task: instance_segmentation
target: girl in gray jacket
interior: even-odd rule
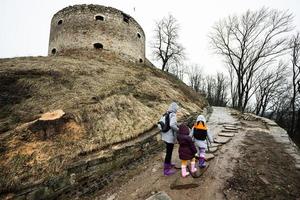
[[[164,162],[164,175],[167,176],[174,174],[176,172],[175,169],[172,169],[175,165],[171,163],[172,155],[173,150],[176,139],[176,134],[178,130],[176,114],[179,107],[176,102],[172,102],[164,116],[159,120],[166,124],[166,115],[169,115],[169,125],[170,129],[168,131],[164,132],[161,131],[162,140],[165,142],[166,146],[166,154]],[[160,130],[162,130],[162,127],[159,125]]]

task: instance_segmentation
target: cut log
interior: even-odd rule
[[[209,167],[209,163],[206,163],[206,166],[203,168],[197,168],[197,171],[195,173],[191,173],[191,170],[189,169],[190,174],[193,178],[197,178],[201,177],[208,168]]]
[[[73,119],[70,116],[66,115],[64,111],[62,110],[54,110],[56,111],[44,113],[41,117],[32,124],[29,126],[29,130],[36,134],[37,138],[41,140],[45,140],[50,138],[53,136],[61,133],[64,132],[65,127],[64,127],[66,123]]]
[[[63,110],[54,110],[56,111],[44,113],[38,120],[43,121],[49,121],[58,119],[62,117],[65,113]]]

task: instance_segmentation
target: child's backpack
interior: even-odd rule
[[[169,131],[170,129],[170,113],[168,112],[166,112],[158,123],[161,127],[161,131],[164,132],[164,133]]]
[[[196,123],[193,128],[194,128],[193,131],[193,135],[195,139],[204,141],[206,139],[207,135],[207,128],[204,122],[200,121]]]

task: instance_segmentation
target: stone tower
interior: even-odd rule
[[[93,51],[97,53],[101,56],[101,52],[112,52],[136,62],[144,63],[145,59],[145,35],[143,30],[139,24],[130,16],[114,8],[97,5],[76,5],[67,7],[57,12],[53,17],[51,23],[50,37],[49,42],[48,55],[63,55],[71,50],[82,51]]]

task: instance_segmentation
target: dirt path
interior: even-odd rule
[[[258,122],[250,123],[252,122],[246,122],[245,126],[246,133],[244,141],[242,143],[241,152],[241,156],[234,170],[233,176],[228,179],[225,184],[224,193],[227,199],[237,200],[238,199],[272,199],[289,200],[293,199],[298,200],[300,199],[300,171],[295,168],[295,160],[291,154],[285,151],[286,146],[274,140],[273,133],[263,127],[263,125],[258,126]]]
[[[209,167],[205,173],[198,179],[194,179],[190,177],[183,179],[180,175],[180,170],[175,174],[169,177],[162,176],[162,166],[164,153],[159,153],[133,165],[123,176],[112,183],[102,190],[91,196],[85,198],[90,199],[113,200],[146,199],[160,191],[164,192],[173,200],[191,199],[189,200],[208,199],[282,199],[297,199],[300,195],[300,175],[293,165],[288,166],[284,164],[293,162],[292,157],[282,152],[266,128],[264,124],[256,122],[252,123],[243,121],[242,123],[230,115],[231,110],[226,108],[214,107],[214,110],[208,122],[209,131],[213,134],[215,138],[223,131],[232,127],[240,129],[234,131],[235,136],[227,143],[219,147],[218,151],[214,153],[215,157],[209,163]],[[179,184],[186,185],[193,185],[198,187],[182,187],[185,189],[171,189],[170,185]],[[177,144],[174,151],[173,160],[179,165],[179,161],[177,152],[178,146]],[[263,151],[256,151],[261,148]],[[284,182],[289,184],[284,186]]]

